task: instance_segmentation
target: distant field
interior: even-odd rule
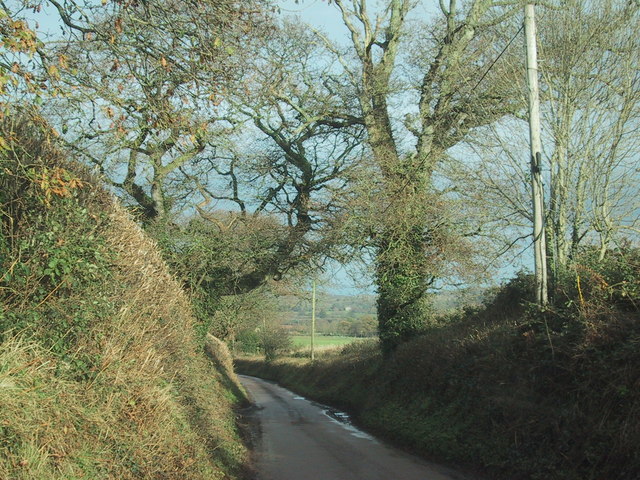
[[[363,339],[358,337],[338,336],[320,336],[316,335],[314,341],[314,346],[320,347],[341,346]],[[311,335],[292,335],[292,339],[294,347],[310,347]]]

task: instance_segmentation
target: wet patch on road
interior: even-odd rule
[[[323,413],[329,418],[334,421],[338,423],[344,428],[350,432],[350,434],[358,438],[366,439],[374,442],[378,442],[375,438],[368,434],[360,430],[354,426],[349,415],[341,411],[322,405],[318,404],[316,405],[323,409]]]

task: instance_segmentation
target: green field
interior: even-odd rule
[[[362,340],[363,339],[358,337],[338,336],[324,336],[316,335],[314,341],[314,346],[319,347],[323,347],[342,346],[353,342]],[[292,335],[292,339],[294,347],[310,347],[311,337],[310,335]]]

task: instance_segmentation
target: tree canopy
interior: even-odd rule
[[[522,0],[441,0],[429,18],[419,18],[414,9],[420,2],[387,0],[379,5],[363,0],[332,0],[322,7],[337,14],[346,40],[340,42],[310,24],[279,14],[277,4],[266,1],[194,0],[10,1],[0,4],[0,93],[4,104],[33,105],[59,135],[68,150],[97,171],[161,245],[183,284],[209,298],[246,294],[273,281],[316,270],[331,259],[343,262],[358,258],[368,263],[378,295],[379,334],[387,352],[420,330],[430,314],[430,293],[445,282],[466,282],[486,271],[507,252],[530,241],[531,203],[526,187],[529,176],[525,129],[527,105],[522,48]],[[550,260],[556,272],[569,268],[581,246],[598,245],[600,261],[618,243],[638,237],[637,212],[638,44],[638,4],[624,1],[582,2],[548,2],[538,7],[543,125],[543,165]],[[49,32],[38,28],[43,9],[58,22]]]

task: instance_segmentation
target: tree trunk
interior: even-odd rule
[[[380,340],[385,353],[390,353],[401,343],[415,335],[422,327],[430,305],[425,293],[425,272],[420,268],[425,254],[422,226],[414,225],[412,234],[398,235],[397,229],[392,228],[382,233],[377,249],[376,264],[376,281],[378,288],[377,308]]]

